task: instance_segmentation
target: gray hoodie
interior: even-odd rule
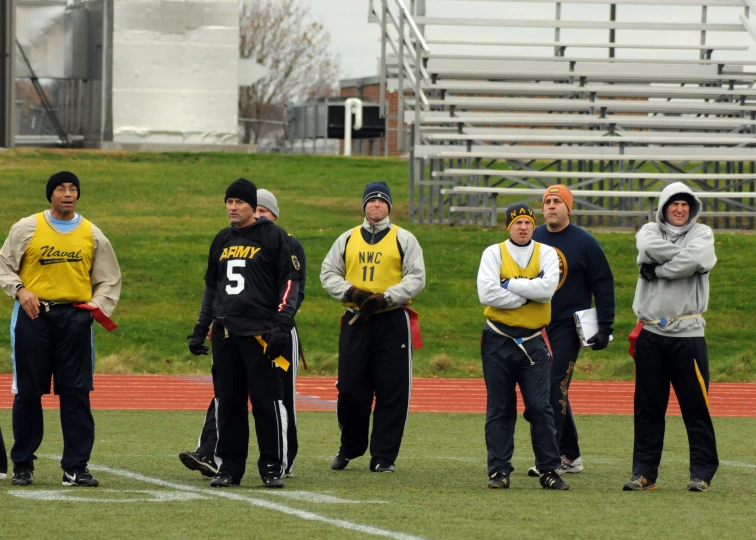
[[[701,203],[689,187],[679,181],[665,187],[659,200],[656,223],[646,223],[636,235],[636,244],[638,251],[637,265],[644,263],[656,263],[657,280],[649,281],[639,278],[636,287],[633,309],[638,319],[646,321],[703,313],[707,310],[709,294],[709,272],[716,263],[713,232],[710,227],[695,222],[703,209]],[[671,322],[665,327],[658,325],[646,325],[644,329],[657,334],[678,337],[689,337],[704,336],[705,321],[702,316],[697,318]],[[688,222],[682,227],[673,227],[665,221],[663,209],[666,203],[681,193],[690,194],[694,199]]]

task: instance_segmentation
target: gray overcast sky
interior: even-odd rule
[[[369,0],[302,0],[305,4],[309,3],[312,19],[323,22],[331,35],[333,51],[341,56],[341,78],[377,76],[377,59],[380,54],[379,25],[367,22]],[[529,4],[525,2],[448,2],[427,0],[428,16],[456,16],[488,18],[553,18],[554,4]],[[438,37],[441,31],[446,37],[501,40],[504,33],[511,39],[552,41],[554,30],[538,29],[519,29],[467,28],[458,27],[443,31],[430,27],[428,38]],[[648,21],[673,20],[680,22],[700,22],[701,7],[641,6],[622,6],[618,15],[620,20]],[[618,32],[618,41],[632,43],[675,43],[698,44],[699,33],[687,32],[683,38],[670,31],[665,37],[656,33],[647,35],[640,31]],[[563,4],[562,15],[563,19],[590,20],[607,20],[609,7],[605,5]],[[706,43],[748,45],[750,51],[727,53],[726,58],[744,58],[753,59],[756,48],[747,34],[740,33],[736,44],[732,33],[709,34]],[[606,32],[562,30],[562,41],[606,41]],[[736,23],[740,8],[709,8],[708,22]],[[644,58],[655,55],[654,51],[629,50],[617,54]],[[552,54],[551,50],[529,48],[518,54],[529,55]],[[606,55],[606,50],[580,49],[579,56]],[[478,54],[502,54],[501,48],[476,48]],[[690,52],[665,52],[666,57],[690,57]],[[436,45],[431,47],[436,52],[462,52]],[[381,0],[374,0],[378,6]]]

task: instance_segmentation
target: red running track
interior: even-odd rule
[[[213,394],[210,376],[95,375],[95,391],[91,395],[93,409],[142,410],[205,410]],[[485,413],[486,391],[481,379],[442,379],[414,378],[410,411],[433,412]],[[570,400],[573,412],[577,414],[632,414],[634,383],[628,382],[573,381],[570,390]],[[756,417],[756,383],[712,383],[710,389],[710,405],[713,416],[744,417]],[[300,377],[297,382],[297,408],[301,411],[335,410],[336,398],[335,377]],[[0,408],[12,407],[11,375],[0,375]],[[673,392],[667,414],[680,415],[679,407]],[[43,396],[43,405],[47,408],[58,408],[58,402],[54,396]],[[518,393],[518,410],[523,411],[522,401]]]

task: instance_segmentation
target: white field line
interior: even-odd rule
[[[294,508],[253,497],[248,496],[232,491],[235,488],[226,488],[206,489],[170,482],[120,469],[99,465],[91,464],[91,469],[151,484],[176,490],[190,492],[215,497],[247,502],[251,505],[300,518],[305,520],[319,522],[352,531],[360,532],[371,535],[399,540],[422,540],[421,537],[360,524],[340,519],[331,518],[307,511]],[[59,460],[60,456],[43,456]]]

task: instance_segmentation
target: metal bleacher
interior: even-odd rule
[[[398,141],[410,158],[410,220],[423,223],[496,225],[496,214],[510,201],[538,202],[538,191],[555,182],[570,185],[575,193],[575,217],[581,225],[637,226],[650,218],[652,201],[641,193],[658,193],[666,184],[680,180],[697,191],[704,204],[703,222],[722,228],[754,228],[756,208],[756,0],[370,0],[369,19],[381,26],[381,101],[385,108],[387,91],[398,92],[398,113],[406,129],[398,128]]]

